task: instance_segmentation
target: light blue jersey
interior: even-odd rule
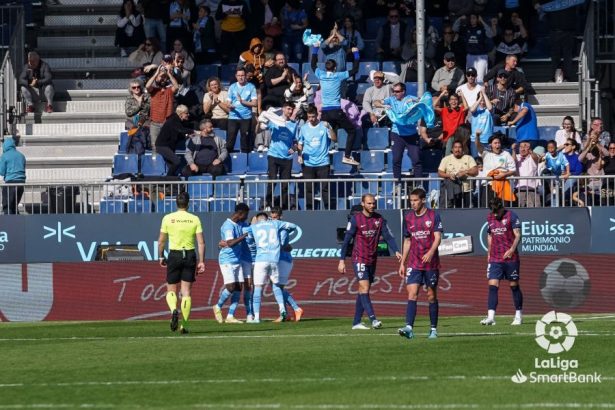
[[[284,251],[283,248],[289,244],[290,240],[290,235],[288,231],[284,230],[282,230],[280,234],[280,239],[282,248],[280,254],[280,261],[285,261],[291,263],[292,263],[293,259],[291,252]]]
[[[471,141],[474,142],[476,141],[476,134],[477,130],[480,130],[480,142],[483,144],[488,144],[490,138],[493,134],[493,118],[491,112],[485,108],[481,108],[480,105],[471,115],[471,126],[472,132],[471,137]]]
[[[218,261],[220,265],[227,264],[239,264],[242,256],[242,250],[243,246],[241,242],[232,247],[227,247],[220,249]],[[231,219],[227,219],[221,227],[221,239],[226,241],[238,238],[243,234],[243,228],[242,224],[233,222]]]
[[[255,241],[256,247],[256,255],[255,262],[278,263],[280,259],[281,245],[281,231],[284,230],[291,232],[297,229],[297,225],[287,222],[272,220],[267,220],[251,225],[250,227],[244,228],[243,232],[248,232],[248,237]]]
[[[409,95],[399,100],[393,96],[387,98],[383,100],[383,104],[390,106],[392,111],[396,114],[400,115],[407,111],[409,106],[415,102],[416,98]],[[393,122],[392,124],[391,131],[401,136],[413,136],[418,134],[417,125],[406,125]]]
[[[550,171],[554,175],[559,176],[566,172],[566,167],[570,165],[567,158],[563,151],[559,151],[553,157],[551,153],[547,153],[545,156],[546,169]]]
[[[341,108],[341,86],[343,81],[349,78],[349,71],[335,72],[330,72],[317,68],[314,75],[320,80],[321,93],[322,99],[322,105],[323,109],[330,108]]]
[[[250,263],[254,262],[254,257],[256,253],[256,249],[254,243],[246,238],[246,240],[240,242],[241,248],[241,255],[240,259],[242,262],[246,262]],[[243,233],[243,228],[251,226],[246,222],[241,222],[237,225],[241,226]]]
[[[297,123],[293,121],[286,121],[285,126],[279,126],[270,121],[267,125],[272,132],[271,141],[268,152],[268,156],[283,159],[292,159],[292,154],[289,154],[289,150],[291,149],[296,138],[297,127]]]
[[[247,82],[244,86],[240,86],[239,83],[235,82],[228,88],[228,101],[232,107],[229,113],[229,119],[239,120],[244,119],[252,119],[252,109],[242,104],[237,97],[238,93],[244,101],[256,101],[257,97],[256,89],[253,84]]]
[[[331,142],[329,134],[328,128],[324,126],[322,122],[318,123],[316,126],[312,126],[309,122],[301,126],[299,134],[298,141],[303,147],[303,161],[306,166],[313,167],[325,166],[330,164],[329,154],[330,142]]]

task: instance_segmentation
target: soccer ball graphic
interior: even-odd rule
[[[585,300],[590,290],[590,278],[585,268],[575,260],[565,258],[552,261],[549,265],[547,265],[541,275],[539,283],[541,293],[544,300],[550,305],[557,308],[573,308],[582,304]]]

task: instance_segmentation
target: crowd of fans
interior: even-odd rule
[[[300,1],[296,0],[142,1],[125,0],[118,17],[117,44],[122,54],[139,66],[133,74],[126,103],[127,129],[139,136],[143,149],[149,148],[167,161],[168,175],[225,174],[225,159],[235,150],[238,133],[240,152],[267,151],[271,142],[271,129],[263,125],[272,111],[283,117],[285,102],[292,108],[286,118],[301,125],[307,122],[311,104],[316,103],[319,118],[336,130],[343,127],[352,142],[355,134],[363,135],[361,147],[368,149],[365,136],[371,127],[391,127],[385,102],[402,86],[417,79],[416,40],[412,2],[381,0]],[[601,127],[601,119],[592,119],[590,130],[582,138],[570,116],[563,119],[562,128],[545,147],[541,144],[535,111],[527,97],[535,92],[517,64],[527,52],[533,36],[527,23],[536,15],[536,9],[520,2],[475,2],[451,1],[429,4],[428,15],[437,16],[443,25],[427,24],[425,35],[426,76],[438,122],[433,128],[419,127],[418,149],[438,151],[443,158],[437,172],[443,181],[441,206],[469,206],[474,201],[468,177],[481,176],[504,182],[508,176],[537,176],[546,173],[558,176],[572,196],[576,180],[568,180],[568,175],[615,173],[615,141]],[[375,34],[375,56],[384,68],[371,70],[368,81],[373,83],[358,100],[351,93],[353,80],[359,82],[356,63],[346,72],[346,62],[366,61],[361,54],[365,47],[366,18],[385,17]],[[310,49],[302,41],[305,28],[322,36],[317,58],[326,64],[323,76],[310,79],[308,72],[301,74],[291,64],[307,62]],[[227,86],[215,75],[197,84],[196,67],[216,63],[237,63],[234,80]],[[510,190],[516,189],[520,206],[538,206],[545,195],[529,194],[543,189],[537,179],[520,180]],[[332,76],[341,81],[341,114],[329,110],[320,89]],[[405,148],[413,160],[413,177],[422,177],[421,160],[412,144]],[[176,147],[187,146],[185,157],[188,165],[181,170]],[[343,163],[358,165],[351,155],[352,145],[347,144]],[[394,157],[393,170],[400,169],[404,147]],[[589,180],[583,190],[600,190],[599,183]],[[225,140],[215,135],[216,128],[225,131]],[[557,206],[558,195],[548,201]],[[562,61],[563,73],[569,61]],[[395,178],[401,180],[401,172],[395,172]],[[492,183],[488,192],[496,191]]]

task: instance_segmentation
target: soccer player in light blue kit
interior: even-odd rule
[[[240,243],[242,247],[240,261],[241,261],[242,271],[244,277],[243,292],[243,297],[247,318],[248,321],[253,320],[254,316],[252,305],[253,277],[252,279],[253,266],[256,254],[256,245],[251,241],[245,240]],[[245,228],[250,226],[247,222],[243,222],[242,227]]]
[[[299,306],[291,294],[286,288],[289,280],[293,265],[293,259],[290,248],[289,240],[290,242],[290,234],[285,230],[283,230],[280,235],[281,239],[281,245],[280,260],[278,265],[279,273],[279,281],[280,285],[283,289],[283,293],[285,305],[290,305],[295,313],[295,320],[299,322],[303,314],[303,309],[299,307]],[[283,212],[280,207],[274,207],[271,211],[271,219],[276,220],[281,220]]]
[[[278,264],[280,259],[281,243],[280,232],[285,229],[289,233],[296,230],[297,226],[291,223],[273,220],[268,219],[267,213],[260,213],[256,216],[256,220],[250,227],[244,228],[244,232],[248,233],[249,240],[253,240],[256,245],[256,255],[253,274],[255,287],[253,298],[254,319],[247,323],[260,323],[260,309],[262,293],[262,289],[269,277],[271,279],[274,296],[279,307],[281,322],[285,319],[286,313],[282,288],[279,283],[279,275]]]
[[[248,219],[249,207],[244,203],[240,203],[236,205],[234,214],[224,222],[221,228],[221,239],[219,257],[219,264],[225,286],[224,290],[221,293],[217,304],[212,307],[216,320],[220,323],[243,323],[234,317],[234,314],[241,296],[242,284],[244,278],[241,261],[243,247],[241,243],[248,236],[244,232],[245,226],[244,222]],[[231,303],[226,320],[223,319],[221,308],[229,297],[231,297]]]

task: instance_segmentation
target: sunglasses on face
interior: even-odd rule
[[[476,75],[474,74],[466,74],[466,77],[476,77]]]
[[[566,143],[562,145],[566,146],[570,146],[573,144],[568,143]]]

